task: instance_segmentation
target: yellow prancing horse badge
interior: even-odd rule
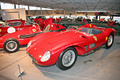
[[[93,27],[91,26],[93,25],[89,24],[90,27]]]
[[[36,32],[36,29],[32,29],[33,32]]]
[[[2,32],[1,28],[0,31],[1,32]]]
[[[95,36],[92,37],[96,40],[94,41],[97,41],[97,37]]]

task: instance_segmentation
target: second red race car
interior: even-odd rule
[[[29,24],[29,25],[25,23],[25,20],[20,20],[22,19],[18,20],[8,20],[3,24],[0,26],[0,37],[2,37],[4,35],[15,32],[21,30],[31,27],[33,26]]]
[[[94,25],[90,24],[86,24],[86,25],[79,27],[79,28],[75,26],[69,27],[69,29],[65,31],[57,32],[47,32],[49,33],[40,34],[36,36],[29,42],[26,50],[28,55],[30,56],[35,63],[40,65],[45,66],[56,64],[58,68],[63,69],[61,70],[66,70],[72,67],[75,63],[77,59],[77,55],[83,55],[88,54],[92,52],[93,52],[98,49],[98,47],[104,44],[107,47],[105,48],[110,48],[112,45],[114,41],[115,30],[111,28],[106,28],[98,27]]]
[[[37,24],[32,25],[32,27],[28,28],[23,30],[17,31],[13,33],[8,34],[1,37],[0,38],[0,48],[3,48],[5,51],[10,53],[15,52],[19,49],[19,46],[24,45],[25,45],[30,41],[32,37],[36,36],[38,34],[44,33],[50,31],[56,30],[57,31],[61,30],[65,30],[65,27],[62,26],[58,24],[53,24],[53,19],[51,18],[44,20],[44,25],[49,25],[47,26],[42,30],[41,30],[39,25]]]

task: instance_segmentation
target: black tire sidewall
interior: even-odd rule
[[[56,66],[62,70],[66,70],[70,68],[75,64],[77,57],[77,53],[76,49],[72,47],[67,47],[69,48],[64,49],[59,56],[56,63]],[[62,63],[62,58],[66,51],[68,51],[69,50],[73,50],[75,53],[75,59],[72,65],[71,65],[67,67],[65,67]]]
[[[107,41],[105,45],[106,49],[108,49],[113,45],[114,39],[114,34],[112,32],[108,35],[110,36],[111,34],[113,38],[112,44],[109,46],[108,45],[108,41],[109,37],[108,37]]]
[[[10,39],[5,40],[4,45],[3,43],[3,48],[6,52],[11,53],[16,52],[19,48],[19,42],[15,39],[12,38]],[[10,51],[6,48],[6,44],[10,41],[12,41],[16,42],[17,46],[17,47],[14,51]]]

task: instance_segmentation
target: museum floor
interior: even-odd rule
[[[118,36],[116,36],[115,39],[113,46],[109,49],[102,48],[91,54],[87,56],[78,56],[77,60],[75,64],[71,69],[64,71],[61,70],[54,65],[46,67],[39,66],[33,63],[31,59],[26,53],[26,47],[21,47],[18,52],[12,53],[11,54],[7,53],[1,48],[0,51],[0,80],[120,80],[120,37]],[[24,73],[19,77],[18,77],[15,75],[18,70],[18,64],[20,65],[20,69],[24,68]]]

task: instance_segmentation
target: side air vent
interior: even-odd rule
[[[36,35],[44,32],[38,32],[40,33],[36,33],[24,35],[20,35],[19,38],[22,39],[32,37],[36,36]]]
[[[89,45],[89,47],[90,49],[94,47],[95,47],[95,43],[93,43]]]
[[[85,50],[87,50],[87,45],[84,46]]]

